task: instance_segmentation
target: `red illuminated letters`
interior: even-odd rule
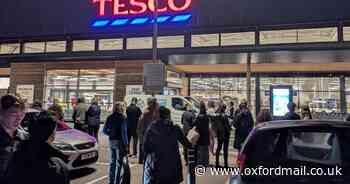
[[[155,10],[155,0],[148,0],[148,6],[150,10],[150,11],[154,12]],[[167,11],[167,7],[161,8],[158,7],[158,12],[166,12]],[[158,5],[159,7],[159,2]]]
[[[168,0],[168,4],[171,10],[176,11],[183,11],[189,8],[191,4],[192,0],[185,0],[185,2],[183,6],[179,6],[175,5],[175,0]]]
[[[126,15],[128,14],[128,10],[126,10],[122,11],[123,7],[125,10],[126,6],[124,3],[120,2],[120,0],[114,0],[114,4],[113,9],[114,15]]]
[[[93,3],[99,3],[99,14],[100,16],[104,16],[105,14],[105,8],[106,2],[112,2],[112,0],[93,0]]]
[[[97,3],[99,8],[99,12],[98,10],[100,16],[105,16],[106,14],[106,5],[108,2],[111,3],[113,10],[113,14],[116,15],[136,15],[146,13],[148,12],[146,11],[153,12],[155,11],[155,0],[93,0],[93,4]],[[158,8],[157,12],[164,13],[169,11],[174,12],[180,12],[185,11],[189,9],[192,3],[192,0],[163,0],[164,4],[159,3],[159,6],[163,6]]]
[[[130,0],[130,5],[136,8],[136,7],[140,9],[141,10],[136,11],[138,10],[131,9],[130,11],[130,14],[141,14],[146,12],[147,10],[147,6],[144,2],[140,2],[136,0]]]

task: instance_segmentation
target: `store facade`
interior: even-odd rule
[[[47,107],[56,99],[64,106],[66,115],[70,117],[72,106],[77,97],[84,97],[89,104],[95,98],[101,103],[105,114],[110,113],[114,102],[123,100],[130,87],[143,85],[143,64],[152,62],[152,43],[153,23],[158,22],[159,34],[157,41],[158,51],[158,61],[167,64],[166,84],[163,94],[172,95],[197,96],[205,100],[212,99],[216,100],[224,98],[238,103],[246,98],[249,90],[252,103],[252,109],[256,112],[263,108],[269,108],[269,90],[271,85],[292,85],[294,90],[293,98],[299,107],[307,103],[316,112],[322,111],[342,113],[350,112],[350,14],[346,7],[350,7],[350,2],[343,0],[335,2],[320,2],[316,0],[283,2],[272,0],[268,3],[255,0],[240,0],[236,1],[224,0],[214,3],[208,0],[197,1],[191,0],[173,0],[161,1],[158,8],[159,18],[153,19],[154,5],[152,0],[90,1],[68,1],[50,2],[41,0],[34,3],[29,1],[19,8],[15,2],[8,3],[7,7],[1,7],[0,26],[0,62],[4,69],[10,71],[3,76],[9,81],[9,91],[16,94],[18,86],[33,85],[33,100],[42,101]],[[251,79],[249,89],[247,85],[247,63],[250,63]]]

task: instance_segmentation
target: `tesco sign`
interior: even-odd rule
[[[155,0],[93,0],[93,4],[98,7],[98,16],[117,16],[134,15],[138,15],[155,12]],[[190,9],[192,4],[192,0],[158,0],[158,6],[157,11],[160,13],[175,13],[184,12]],[[112,15],[107,15],[107,12],[112,12]]]

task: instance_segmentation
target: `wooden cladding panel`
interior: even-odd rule
[[[16,91],[17,85],[21,85],[30,84],[34,85],[34,100],[37,100],[42,101],[44,92],[44,81],[45,69],[44,64],[40,63],[12,63],[11,65],[10,80],[10,93],[16,93]]]

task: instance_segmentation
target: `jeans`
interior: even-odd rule
[[[100,126],[99,125],[97,126],[93,126],[89,125],[88,128],[88,134],[96,138],[97,142],[98,140],[98,135]]]
[[[110,158],[109,175],[109,184],[119,184],[120,174],[121,169],[122,165],[123,156],[121,148],[122,149],[122,144],[120,141],[114,140],[110,140]]]

